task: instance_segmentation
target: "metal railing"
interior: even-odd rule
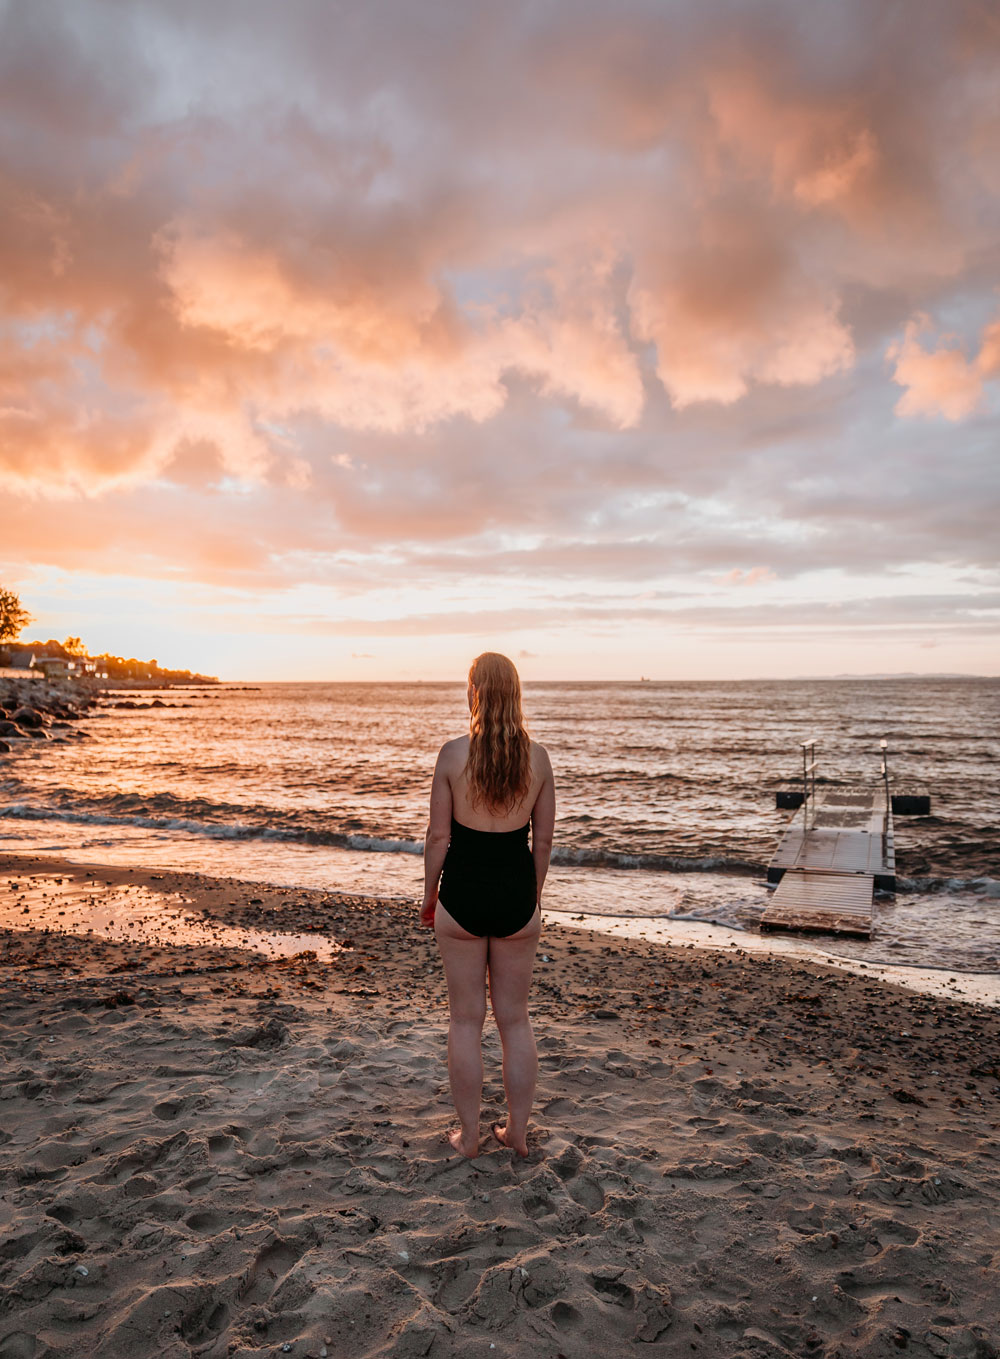
[[[888,746],[887,739],[883,738],[880,742],[881,759],[880,772],[883,782],[885,803],[883,813],[882,848],[882,862],[887,863],[888,845],[888,830],[891,805],[891,797],[889,783],[888,758]]]
[[[803,826],[804,831],[810,829],[810,805],[813,823],[815,821],[815,799],[817,762],[815,756],[816,738],[801,743],[802,756]]]

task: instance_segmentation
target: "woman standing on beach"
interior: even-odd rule
[[[448,1134],[452,1146],[467,1158],[477,1156],[483,1072],[481,1040],[486,1011],[487,983],[503,1051],[503,1077],[508,1109],[507,1122],[491,1125],[499,1143],[527,1156],[526,1132],[537,1079],[537,1051],[526,1005],[540,929],[540,899],[551,850],[555,816],[554,778],[546,749],[530,739],[524,727],[519,676],[510,659],[487,651],[473,661],[468,678],[470,734],[445,743],[439,754],[433,778],[429,824],[425,842],[425,891],[420,923],[434,928],[445,967],[449,997],[448,1067],[452,1096],[461,1126]]]

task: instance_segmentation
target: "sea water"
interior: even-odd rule
[[[537,683],[524,686],[531,735],[548,747],[556,774],[558,805],[555,850],[544,905],[595,921],[624,918],[697,919],[753,931],[769,898],[764,872],[789,814],[775,809],[775,791],[793,782],[801,767],[800,741],[816,738],[819,787],[875,782],[885,738],[894,788],[930,794],[930,816],[896,818],[897,893],[877,897],[872,941],[820,939],[823,949],[855,958],[972,971],[1000,971],[1000,820],[996,771],[1000,742],[1000,680],[917,679],[677,683]],[[420,857],[433,763],[441,742],[468,729],[464,683],[304,684],[190,688],[159,695],[170,707],[97,708],[83,722],[88,742],[25,742],[0,761],[0,848],[102,862],[184,869],[370,896],[416,899],[421,891]],[[145,705],[155,696],[132,692],[127,698]]]

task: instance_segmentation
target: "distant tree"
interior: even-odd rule
[[[23,628],[31,621],[31,615],[23,607],[19,598],[15,593],[0,586],[0,642],[15,639]]]
[[[63,643],[63,647],[67,654],[71,656],[85,656],[87,653],[87,648],[79,637],[70,636],[66,638]]]
[[[69,654],[62,643],[55,639],[51,638],[44,642],[38,640],[30,641],[24,644],[38,655],[44,657],[69,659]]]

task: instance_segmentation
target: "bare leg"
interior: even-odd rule
[[[449,995],[448,1069],[453,1102],[459,1119],[460,1127],[448,1134],[452,1147],[470,1159],[478,1154],[479,1124],[483,1077],[481,1039],[486,1010],[486,965],[488,940],[468,933],[458,925],[439,902],[435,914],[435,934],[444,963]]]
[[[540,932],[540,915],[537,909],[531,920],[521,931],[505,938],[492,937],[489,941],[488,965],[491,1003],[500,1034],[503,1053],[503,1078],[508,1107],[507,1125],[494,1125],[494,1131],[499,1141],[523,1155],[527,1155],[526,1133],[537,1081],[537,1052],[527,1006],[535,955]]]

